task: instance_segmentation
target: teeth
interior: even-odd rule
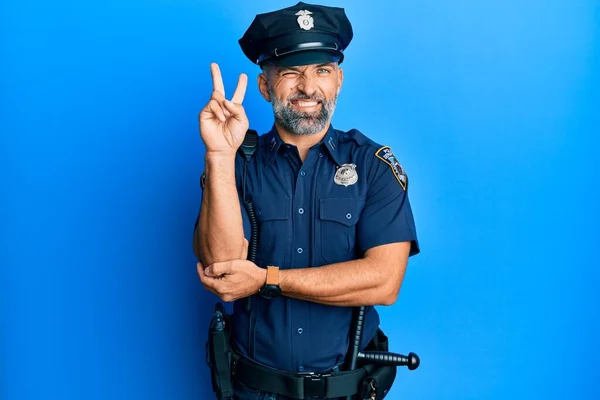
[[[318,103],[315,101],[298,101],[298,105],[302,107],[309,107],[316,106]]]

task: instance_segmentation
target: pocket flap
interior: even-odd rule
[[[365,200],[361,198],[328,198],[320,200],[320,218],[323,220],[334,221],[349,226],[356,224],[365,202]]]

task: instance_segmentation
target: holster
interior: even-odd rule
[[[213,390],[216,394],[218,400],[228,400],[233,399],[234,394],[231,376],[231,364],[232,352],[230,344],[230,317],[225,312],[221,303],[216,303],[215,309],[208,332],[208,339],[206,345],[207,363],[211,371],[211,381]]]
[[[361,390],[358,398],[361,400],[384,399],[392,386],[396,376],[397,366],[379,365],[374,365],[374,367],[368,376],[362,381]],[[375,336],[365,349],[367,351],[389,351],[389,342],[387,337],[380,328],[378,329]]]

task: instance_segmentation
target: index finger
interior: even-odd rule
[[[247,75],[242,73],[239,77],[237,86],[231,101],[236,104],[240,104],[242,103],[244,99],[247,86],[248,79]]]
[[[213,90],[219,92],[225,96],[225,91],[221,73],[218,64],[212,62],[210,67],[213,83]]]

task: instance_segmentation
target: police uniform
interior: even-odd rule
[[[245,167],[242,155],[236,158],[236,178],[240,197],[244,191],[253,204],[259,227],[259,233],[256,263],[259,267],[277,266],[281,269],[316,267],[360,258],[370,248],[396,242],[411,242],[411,256],[419,252],[413,216],[407,194],[408,178],[390,148],[376,143],[357,130],[342,132],[330,126],[322,141],[310,148],[304,162],[300,158],[297,147],[283,142],[275,128],[259,137],[257,150]],[[249,312],[246,299],[235,301],[232,319],[233,343],[242,355],[261,364],[280,370],[298,373],[330,371],[337,368],[345,361],[353,308],[329,306],[282,296],[270,300],[254,294]],[[304,65],[343,60],[343,52],[352,39],[352,29],[343,9],[299,3],[282,10],[258,15],[239,42],[244,54],[255,64]],[[368,307],[362,346],[366,346],[376,333],[379,323],[378,312],[372,307]],[[245,237],[250,240],[250,219],[242,206]],[[245,168],[245,191],[242,186]],[[246,388],[251,396],[257,392]]]

